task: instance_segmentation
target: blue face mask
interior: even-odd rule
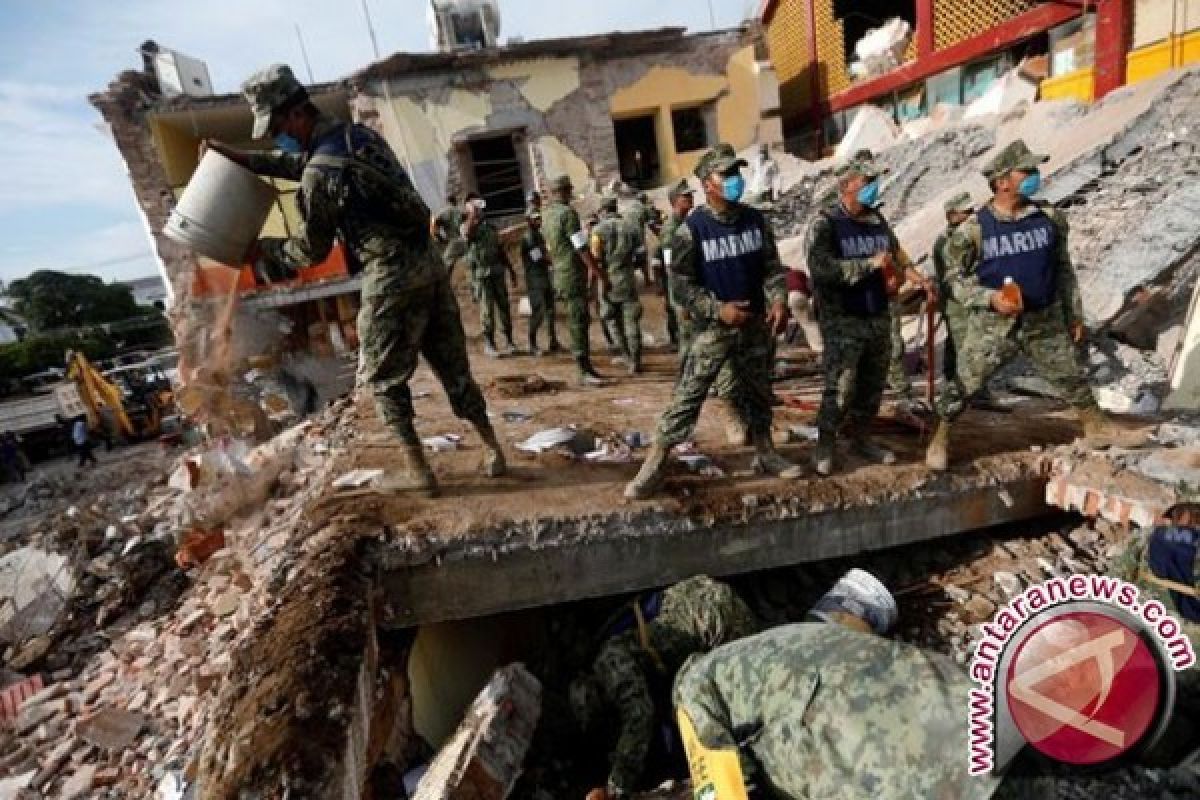
[[[745,179],[739,174],[725,177],[723,181],[723,195],[726,200],[730,202],[738,202],[743,195],[745,188]]]
[[[878,180],[874,180],[860,189],[857,195],[858,202],[865,207],[873,209],[879,204],[880,185]]]
[[[1040,172],[1034,172],[1026,177],[1019,185],[1017,191],[1023,197],[1030,198],[1036,195],[1040,190],[1042,186],[1042,181]]]
[[[274,137],[274,143],[277,148],[288,153],[303,153],[303,148],[298,140],[289,134],[285,133],[281,133]]]

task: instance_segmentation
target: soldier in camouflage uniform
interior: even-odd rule
[[[465,218],[464,212],[458,205],[457,197],[453,194],[449,194],[446,199],[447,205],[431,218],[430,233],[442,249],[442,256],[448,274],[452,274],[453,268],[463,254],[464,244],[461,231]]]
[[[995,776],[974,777],[967,773],[969,677],[945,656],[835,624],[809,622],[779,627],[723,646],[684,665],[677,678],[672,696],[693,772],[695,798],[722,796],[695,767],[731,758],[749,798],[810,798],[860,800],[866,798],[984,800],[1003,797],[1020,798],[1053,797],[1053,787],[1043,777],[1013,775],[1003,780]]]
[[[557,296],[566,306],[572,354],[577,362],[579,382],[584,386],[604,385],[604,380],[595,370],[591,362],[589,344],[588,282],[590,275],[604,287],[607,283],[607,277],[596,263],[587,247],[587,238],[583,231],[578,214],[570,205],[573,187],[568,176],[563,175],[552,182],[553,200],[542,212],[542,231],[549,254],[554,264],[554,282]]]
[[[756,453],[755,470],[791,479],[799,477],[803,471],[776,453],[772,439],[772,390],[770,381],[772,341],[787,322],[785,278],[771,227],[760,212],[739,202],[745,184],[740,171],[746,164],[728,144],[722,144],[705,153],[695,171],[704,188],[708,205],[693,211],[675,233],[672,250],[673,292],[690,316],[695,332],[669,407],[660,418],[654,444],[640,472],[624,491],[627,499],[643,499],[655,493],[665,476],[667,455],[670,448],[691,436],[703,404],[722,367],[729,363],[734,377],[733,404],[750,431]]]
[[[623,798],[637,789],[657,727],[670,719],[670,688],[676,674],[688,657],[756,633],[760,628],[752,611],[727,585],[699,575],[662,591],[660,612],[650,620],[642,609],[655,603],[637,599],[632,626],[605,641],[589,673],[571,683],[570,698],[573,714],[585,730],[602,731],[615,746],[610,755],[610,770],[606,789],[594,791],[589,797]]]
[[[618,199],[614,193],[606,193],[602,199],[600,222],[590,230],[590,245],[592,257],[606,269],[610,286],[600,299],[601,318],[610,326],[621,353],[618,363],[626,367],[631,376],[640,372],[642,345],[640,322],[643,313],[634,268],[634,253],[642,237],[631,214],[622,217],[617,212]]]
[[[949,199],[945,204],[947,227],[937,238],[932,249],[932,259],[938,284],[940,311],[946,323],[947,335],[944,348],[943,375],[950,382],[957,380],[956,349],[965,341],[968,316],[963,304],[955,299],[949,285],[946,257],[946,247],[952,234],[974,213],[974,206],[970,193],[960,192]]]
[[[553,287],[549,271],[549,258],[546,244],[541,233],[542,213],[531,205],[526,214],[528,228],[521,241],[520,248],[531,312],[529,327],[529,345],[531,354],[537,356],[541,354],[537,341],[537,334],[544,322],[548,331],[548,353],[560,353],[562,349],[557,337],[555,302]]]
[[[808,262],[821,311],[819,321],[823,340],[824,387],[817,422],[819,436],[814,458],[817,473],[827,476],[833,472],[835,440],[844,422],[853,449],[865,458],[885,464],[895,463],[895,455],[869,439],[869,426],[879,409],[893,356],[891,296],[895,294],[902,273],[931,292],[934,287],[913,269],[885,218],[877,211],[879,178],[884,173],[867,154],[861,153],[837,169],[839,199],[815,218],[809,233]],[[894,284],[889,286],[884,274],[891,270]]]
[[[984,170],[994,194],[993,199],[955,230],[944,247],[947,281],[952,298],[966,309],[969,316],[967,334],[957,353],[958,381],[951,383],[938,400],[939,424],[926,455],[927,466],[940,471],[948,468],[951,425],[993,374],[1020,353],[1027,354],[1046,379],[1061,386],[1068,402],[1077,409],[1087,437],[1096,445],[1134,442],[1120,434],[1098,407],[1087,382],[1080,351],[1086,335],[1082,303],[1077,277],[1069,253],[1066,217],[1052,207],[1030,199],[1040,187],[1039,168],[1049,157],[1032,153],[1020,139],[1000,151]],[[1010,302],[1001,290],[1009,280],[1020,289],[1021,302]]]
[[[466,252],[464,256],[479,292],[480,318],[485,344],[485,354],[494,358],[498,353],[495,342],[495,325],[497,316],[508,347],[502,352],[506,355],[513,353],[515,349],[512,332],[512,324],[509,293],[505,280],[506,274],[516,285],[516,274],[500,240],[499,234],[494,225],[483,218],[483,211],[477,206],[470,206],[465,225]]]
[[[292,279],[299,270],[326,259],[336,237],[342,243],[350,270],[362,274],[362,305],[358,320],[363,378],[372,388],[381,419],[400,438],[406,463],[403,475],[385,475],[383,489],[435,491],[436,483],[413,424],[413,406],[408,384],[417,365],[418,354],[423,354],[444,387],[455,415],[474,423],[486,447],[484,470],[493,477],[504,474],[506,463],[495,432],[488,418],[485,400],[471,374],[458,305],[428,227],[429,211],[385,141],[368,127],[340,122],[320,114],[287,65],[273,65],[253,75],[242,86],[254,114],[253,138],[275,135],[280,150],[241,152],[219,142],[207,145],[256,173],[300,182],[298,201],[305,222],[301,233],[289,239],[262,239],[250,256],[260,280],[277,281]]]

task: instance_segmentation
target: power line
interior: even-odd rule
[[[115,257],[91,263],[68,266],[59,266],[55,267],[49,266],[38,267],[32,271],[81,272],[85,272],[132,262],[143,259],[153,259],[153,254],[149,252],[141,252]]]

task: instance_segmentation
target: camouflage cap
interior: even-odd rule
[[[568,191],[572,189],[573,185],[569,176],[564,174],[557,177],[551,182],[551,189],[558,191]]]
[[[692,195],[694,192],[686,179],[681,179],[678,183],[672,186],[668,191],[668,200],[673,203],[678,198],[685,195]]]
[[[974,210],[974,204],[970,193],[964,191],[957,193],[946,201],[944,205],[944,209],[946,213],[952,213],[956,212],[963,213],[968,213]]]
[[[735,168],[747,167],[749,162],[738,157],[736,152],[732,146],[726,143],[721,143],[706,152],[699,162],[694,171],[695,176],[702,180],[714,172],[726,172]]]
[[[530,206],[532,207],[526,208],[525,217],[528,221],[541,220],[541,212],[538,208]]]
[[[295,77],[290,67],[284,64],[274,64],[256,72],[242,83],[242,92],[250,104],[254,117],[252,138],[257,139],[264,137],[269,131],[272,114],[281,109],[292,106],[308,97],[307,92]]]
[[[1049,156],[1033,153],[1022,139],[1018,139],[1004,148],[984,167],[983,174],[989,179],[1002,176],[1014,170],[1029,171],[1038,169],[1041,165],[1049,160]]]
[[[869,150],[863,149],[856,152],[852,158],[838,166],[835,171],[835,175],[839,178],[851,173],[859,174],[869,179],[874,179],[886,174],[890,171],[886,167],[882,167],[875,162],[873,154]]]

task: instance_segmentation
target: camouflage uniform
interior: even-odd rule
[[[1058,232],[1055,266],[1057,273],[1057,301],[1045,309],[1025,311],[1015,318],[1002,316],[991,309],[992,290],[981,285],[976,276],[982,245],[982,228],[977,215],[971,217],[950,235],[943,249],[949,298],[963,307],[967,316],[966,331],[960,346],[956,343],[956,367],[959,381],[951,383],[939,398],[938,411],[943,418],[953,419],[960,415],[969,399],[984,388],[993,374],[1020,353],[1027,355],[1045,378],[1061,387],[1068,402],[1078,409],[1096,409],[1096,404],[1088,384],[1078,348],[1071,339],[1068,324],[1083,320],[1082,302],[1077,277],[1069,256],[1067,221],[1056,209],[1031,202],[1010,217],[989,203],[988,207],[999,221],[1017,221],[1039,214],[1048,215]]]
[[[565,303],[567,315],[571,350],[577,361],[589,361],[589,330],[588,289],[587,270],[572,240],[573,235],[582,233],[582,226],[577,212],[570,206],[555,198],[542,211],[543,223],[542,232],[549,253],[554,265],[554,285],[557,298]]]
[[[273,281],[284,278],[327,257],[336,238],[342,242],[351,270],[362,273],[361,308],[358,319],[363,378],[371,385],[381,418],[405,444],[420,445],[413,423],[413,405],[408,385],[422,353],[442,383],[455,414],[490,431],[484,397],[471,375],[458,304],[428,229],[429,212],[386,142],[371,129],[322,117],[316,121],[309,153],[292,153],[276,150],[241,153],[250,169],[262,175],[300,182],[297,200],[305,222],[300,233],[290,239],[260,239],[260,262]],[[273,90],[272,81],[279,82],[279,66],[248,80],[243,89],[249,95],[257,91],[260,104],[270,105],[265,95]],[[265,134],[267,121],[255,118],[255,138]],[[288,84],[300,87],[287,69]]]
[[[497,230],[490,222],[482,221],[468,235],[466,241],[465,259],[471,271],[472,279],[478,288],[479,296],[481,328],[486,341],[494,346],[495,318],[499,317],[500,327],[508,342],[512,344],[512,326],[509,295],[506,280],[508,257],[501,244]]]
[[[732,328],[719,321],[720,300],[699,282],[700,258],[688,225],[680,225],[672,240],[672,291],[688,315],[692,333],[672,402],[659,421],[657,438],[665,444],[672,445],[684,441],[690,436],[709,391],[728,365],[727,391],[729,400],[752,435],[769,437],[772,423],[772,395],[771,380],[773,337],[763,319],[755,319],[742,328]],[[767,307],[786,303],[785,276],[769,223],[765,230],[763,291],[767,296]],[[691,213],[711,214],[718,223],[733,225],[746,210],[745,206],[733,203],[728,212],[722,216],[705,207]]]
[[[821,405],[817,417],[817,427],[825,435],[834,435],[845,420],[851,430],[862,431],[878,413],[892,360],[893,346],[893,322],[891,310],[871,316],[852,315],[843,308],[842,291],[868,277],[875,268],[870,258],[842,258],[837,244],[834,225],[828,213],[820,213],[813,223],[809,236],[808,262],[820,308],[819,323],[825,346],[823,354],[824,382]],[[888,226],[879,212],[867,209],[857,220],[868,224]],[[889,226],[888,235],[893,253],[901,252],[898,241]],[[829,211],[840,209],[840,202],[836,202]]]
[[[636,790],[658,721],[666,718],[669,689],[676,673],[688,657],[756,633],[760,629],[751,609],[727,585],[699,575],[664,590],[660,614],[645,625],[644,635],[637,625],[605,642],[590,672],[599,689],[599,707],[593,710],[577,696],[571,697],[577,714],[588,727],[599,724],[617,737],[612,753],[608,787],[618,793]],[[597,711],[602,716],[598,721],[588,718]],[[656,699],[660,710],[656,715]]]
[[[902,402],[912,402],[911,381],[905,365],[905,358],[907,350],[907,345],[903,336],[903,315],[898,308],[894,308],[891,315],[890,326],[891,355],[887,378],[887,388],[896,394]]]
[[[802,623],[775,628],[689,660],[677,676],[673,696],[677,711],[691,721],[701,745],[712,750],[737,751],[744,781],[769,797],[787,798],[923,800],[934,798],[985,800],[998,794],[999,777],[974,777],[967,774],[969,678],[946,657],[873,635],[825,623]],[[1010,779],[1009,797],[1035,797],[1027,779]],[[704,786],[696,785],[695,797],[704,797]]]
[[[937,277],[941,312],[946,322],[947,332],[943,360],[943,375],[949,383],[957,380],[957,350],[965,341],[969,316],[963,306],[951,293],[947,277],[945,250],[951,236],[958,226],[950,226],[940,234],[933,246],[932,258]]]
[[[461,227],[466,218],[462,209],[456,206],[447,206],[437,213],[434,219],[434,226],[439,235],[438,240],[442,247],[442,257],[448,273],[452,273],[453,268],[457,262],[464,254],[465,244],[461,234]]]
[[[640,235],[632,215],[623,218],[614,212],[603,217],[598,225],[591,230],[592,251],[597,260],[602,262],[610,280],[610,288],[600,299],[601,318],[610,325],[619,348],[635,369],[641,365],[642,337],[640,325],[643,309],[640,301],[634,263],[634,252],[640,240]]]
[[[549,269],[549,258],[546,243],[540,231],[531,226],[523,236],[520,247],[527,292],[530,301],[531,315],[529,326],[529,343],[531,351],[537,349],[537,334],[544,322],[547,326],[550,350],[557,350],[559,346],[556,330],[556,316],[555,301]]]

